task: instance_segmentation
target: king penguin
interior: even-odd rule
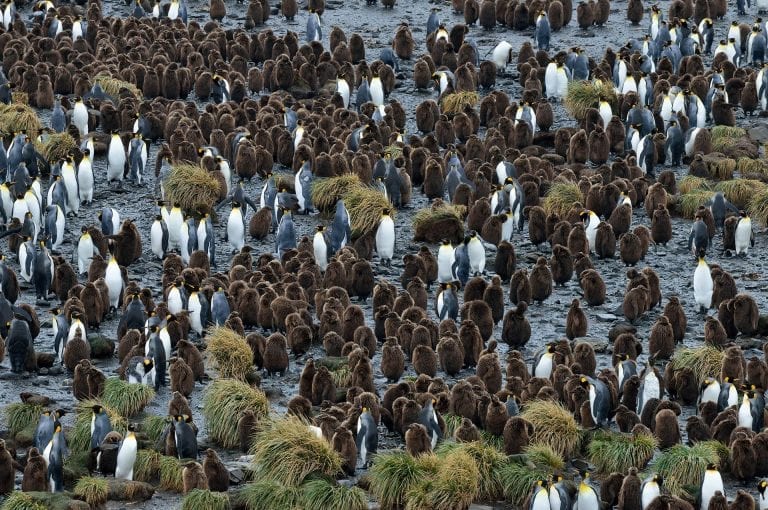
[[[70,326],[65,315],[62,312],[60,308],[54,308],[50,311],[53,317],[51,322],[52,326],[54,341],[54,350],[56,353],[58,362],[62,364],[63,356],[63,352],[67,341]]]
[[[738,405],[738,390],[732,379],[729,377],[725,377],[721,386],[720,394],[717,402],[718,406],[718,413],[730,407]]]
[[[34,445],[39,451],[43,451],[51,440],[52,440],[55,428],[55,418],[53,414],[50,410],[45,410],[41,413],[35,432],[34,441]]]
[[[586,472],[582,472],[582,479],[579,485],[576,501],[574,507],[580,510],[600,510],[601,507],[600,498],[595,488],[589,484],[589,474]]]
[[[710,501],[717,491],[718,491],[725,495],[725,490],[721,474],[715,464],[709,464],[707,467],[701,482],[698,500],[699,504],[698,508],[703,509],[708,509]]]
[[[529,510],[550,510],[550,508],[555,508],[550,506],[550,503],[547,480],[537,480],[536,484],[533,489],[533,493],[530,497],[530,501]]]
[[[63,492],[64,488],[63,472],[64,456],[66,453],[66,447],[63,435],[62,425],[57,421],[55,425],[54,433],[48,448],[45,449],[49,451],[48,460],[48,477],[50,488],[53,493]]]
[[[699,398],[697,406],[704,403],[711,402],[718,403],[720,398],[721,386],[717,379],[708,376],[701,384]]]
[[[94,177],[90,154],[90,150],[86,148],[86,149],[82,151],[82,158],[77,167],[77,185],[81,203],[90,205],[92,203],[95,178]]]
[[[751,219],[745,211],[741,210],[739,214],[740,217],[737,224],[735,234],[735,250],[737,255],[742,255],[746,256],[750,247],[754,247],[754,232],[752,229]]]
[[[224,326],[225,323],[230,313],[230,309],[229,302],[225,293],[223,287],[219,287],[216,292],[213,293],[211,301],[211,321],[216,326]]]
[[[308,214],[313,211],[313,208],[311,196],[314,177],[309,161],[304,161],[301,167],[295,176],[295,193],[298,200],[299,208],[299,212],[303,214]]]
[[[549,379],[555,366],[554,356],[555,352],[555,345],[550,343],[546,348],[538,352],[536,355],[533,366],[533,377],[537,377]]]
[[[588,242],[588,248],[590,252],[595,252],[595,245],[597,230],[600,223],[600,220],[598,216],[594,211],[588,210],[584,210],[580,216],[584,224],[586,234]]]
[[[452,283],[441,283],[436,298],[436,314],[441,321],[447,319],[457,320],[458,315],[458,300],[455,289]]]
[[[657,474],[653,474],[653,475],[644,480],[641,486],[640,494],[641,504],[641,508],[644,510],[650,505],[652,501],[661,495],[661,489],[663,482],[663,478]]]
[[[375,106],[384,106],[384,91],[382,82],[380,77],[377,72],[373,72],[371,80],[369,86],[371,96],[371,100]]]
[[[91,448],[92,450],[99,447],[108,433],[112,431],[112,427],[110,419],[106,411],[102,406],[97,404],[92,406],[92,414],[90,427],[91,435]]]
[[[322,272],[325,272],[327,267],[330,253],[329,244],[325,227],[319,224],[316,228],[316,232],[313,238],[313,251],[316,262]]]
[[[182,228],[184,221],[184,216],[182,212],[180,204],[174,203],[169,213],[167,213],[167,219],[165,219],[167,225],[169,237],[169,250],[178,249],[182,249],[180,240]],[[197,248],[197,242],[189,253]],[[166,207],[161,206],[161,215],[163,210],[164,212]]]
[[[104,277],[108,288],[108,292],[111,312],[118,309],[123,289],[123,283],[122,274],[114,253],[114,240],[109,240],[110,256],[105,273]]]
[[[432,451],[436,448],[437,443],[443,436],[442,430],[439,425],[436,412],[433,406],[436,401],[434,398],[430,398],[425,404],[418,417],[418,422],[426,428],[428,436],[430,437]]]
[[[66,190],[66,212],[71,213],[77,216],[80,205],[80,199],[78,185],[78,181],[75,168],[74,161],[71,156],[67,156],[61,167],[61,177]]]
[[[216,267],[215,254],[216,242],[213,231],[212,220],[207,212],[200,220],[197,229],[197,249],[203,251],[208,255],[211,267]]]
[[[245,219],[239,202],[233,201],[232,204],[232,208],[227,223],[227,240],[233,248],[234,252],[239,252],[245,244]]]
[[[759,510],[768,510],[768,491],[765,489],[768,489],[768,480],[762,479],[758,484],[758,506]]]
[[[178,459],[197,459],[198,455],[198,445],[195,431],[187,420],[185,416],[177,414],[174,418],[174,430]]]
[[[283,253],[288,250],[296,247],[296,235],[292,215],[290,211],[286,211],[283,215],[280,221],[275,238],[276,247],[276,251],[278,258],[282,258]]]
[[[343,200],[339,200],[336,204],[336,208],[333,221],[331,225],[330,242],[331,253],[337,252],[347,244],[351,239],[351,225],[349,213],[345,205]]]
[[[117,457],[117,464],[115,474],[115,479],[129,480],[133,480],[134,465],[136,460],[138,448],[137,439],[135,435],[135,429],[133,424],[129,424],[127,433],[120,445]]]
[[[617,391],[619,396],[622,395],[625,382],[634,375],[637,375],[637,364],[635,360],[629,358],[627,354],[620,355],[620,357],[615,366],[615,371],[617,375],[618,383]]]
[[[586,376],[582,376],[580,380],[581,386],[587,389],[589,397],[589,407],[592,418],[597,427],[607,427],[611,410],[611,398],[607,386],[602,381]]]
[[[437,253],[438,275],[438,283],[446,283],[454,281],[455,277],[453,271],[453,267],[455,260],[455,255],[454,248],[448,239],[443,239]]]
[[[358,453],[362,462],[362,467],[365,468],[369,465],[369,455],[377,453],[378,443],[378,432],[376,424],[368,409],[363,407],[362,412],[357,422],[356,435],[356,442]]]
[[[151,381],[149,380],[150,374],[154,367],[152,359],[148,357],[135,356],[130,359],[126,373],[128,382],[130,384],[143,384],[151,387]]]
[[[95,249],[95,247],[91,236],[86,226],[82,226],[81,229],[81,235],[78,241],[77,248],[77,253],[78,271],[80,275],[86,274],[90,265]]]
[[[696,257],[703,257],[706,253],[710,240],[707,227],[701,216],[697,214],[690,230],[688,241],[688,248]]]
[[[46,246],[46,241],[44,238],[39,240],[40,250],[34,257],[34,267],[32,279],[36,292],[37,300],[47,300],[50,291],[53,285],[55,267],[51,256]]]
[[[139,185],[143,183],[143,177],[147,162],[147,145],[142,136],[141,133],[136,132],[131,139],[129,145],[128,157],[130,174],[130,178],[133,183]]]
[[[571,493],[564,480],[562,475],[559,474],[554,476],[552,482],[548,487],[550,510],[570,510],[572,507],[572,498]]]
[[[46,231],[48,234],[46,241],[48,248],[54,251],[59,251],[64,239],[66,222],[66,217],[60,206],[52,204],[46,208],[45,227]]]
[[[116,180],[120,185],[124,178],[125,170],[127,162],[126,152],[121,137],[117,131],[113,131],[108,148],[108,162],[107,183],[109,184]]]
[[[475,231],[469,231],[469,241],[467,244],[467,249],[469,260],[470,271],[476,276],[485,273],[486,256],[485,249],[481,240]]]
[[[378,225],[375,237],[376,252],[378,253],[380,261],[385,267],[390,267],[392,259],[394,255],[395,241],[395,227],[394,222],[390,214],[391,212],[389,208],[382,209],[382,215]]]
[[[166,224],[161,215],[156,215],[150,231],[151,250],[156,257],[163,260],[169,248],[169,232]]]
[[[706,313],[711,305],[714,286],[712,277],[710,272],[710,268],[703,257],[701,253],[693,276],[693,283],[694,297],[701,313]]]
[[[75,125],[79,131],[81,137],[85,136],[89,131],[89,112],[81,97],[76,97],[71,117],[71,123]]]
[[[320,20],[319,16],[314,9],[310,9],[306,27],[306,42],[309,43],[322,40],[322,32]]]
[[[637,412],[638,416],[642,415],[645,404],[652,399],[661,399],[662,395],[662,386],[658,375],[653,363],[653,359],[649,358],[647,365],[640,375],[641,381],[637,397]]]
[[[104,207],[98,216],[101,223],[101,227],[102,233],[106,236],[116,235],[120,227],[120,214],[116,209],[109,207]]]

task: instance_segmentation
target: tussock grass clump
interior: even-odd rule
[[[168,423],[165,416],[149,415],[143,421],[141,425],[141,432],[153,444],[158,442]]]
[[[445,453],[462,452],[466,453],[474,460],[479,473],[479,488],[478,499],[485,501],[495,501],[501,499],[503,496],[504,489],[500,473],[506,459],[499,449],[484,443],[484,442],[474,442],[466,443],[444,442],[438,450],[438,455]]]
[[[159,489],[170,491],[182,493],[183,491],[183,466],[177,458],[164,455],[160,457],[158,465],[159,473]]]
[[[346,366],[341,366],[335,370],[331,372],[331,376],[337,388],[345,388],[349,387],[350,382],[352,373],[349,367],[345,365]]]
[[[211,440],[225,448],[234,448],[240,444],[237,432],[237,421],[241,412],[247,409],[252,410],[258,418],[263,418],[269,415],[269,402],[264,392],[238,380],[230,379],[217,379],[206,390],[203,401],[203,413],[207,430]]]
[[[137,452],[137,456],[134,465],[134,480],[142,482],[150,483],[158,477],[160,466],[160,462],[163,456],[163,455],[154,450],[148,449],[139,449]]]
[[[762,226],[768,226],[768,188],[764,188],[754,193],[748,204],[748,210],[752,218]]]
[[[368,507],[366,494],[363,490],[357,487],[348,487],[337,484],[336,482],[325,479],[317,479],[306,482],[303,486],[303,506],[304,510],[324,510],[328,509],[343,510],[366,510]]]
[[[579,445],[581,437],[581,433],[575,420],[570,412],[560,404],[546,400],[536,400],[526,404],[521,416],[534,425],[534,433],[531,439],[533,443],[545,444],[551,447],[553,451],[563,458],[568,458],[575,452]]]
[[[709,189],[709,181],[703,177],[699,177],[692,175],[685,175],[678,183],[677,188],[681,194],[686,194],[691,192],[695,190],[702,190]]]
[[[208,172],[199,166],[186,163],[178,163],[173,165],[171,170],[164,183],[164,188],[170,202],[179,203],[184,211],[201,215],[211,212],[213,205],[219,197],[220,189],[220,183]]]
[[[69,446],[73,452],[90,452],[91,433],[90,429],[92,416],[92,409],[93,405],[102,405],[105,409],[112,425],[112,429],[124,435],[128,425],[127,421],[118,411],[104,403],[94,400],[87,400],[78,403],[76,410],[75,423],[71,432],[68,436]]]
[[[378,454],[369,472],[370,484],[370,492],[374,495],[381,506],[382,510],[392,510],[403,507],[408,499],[407,495],[410,490],[424,480],[431,480],[436,475],[441,462],[436,455],[432,454],[413,457],[403,451]]]
[[[654,464],[655,471],[663,477],[665,487],[674,495],[680,497],[690,497],[694,495],[688,492],[692,488],[698,488],[707,466],[711,463],[719,465],[721,459],[716,441],[698,442],[692,448],[684,445],[676,445],[662,454]]]
[[[11,102],[14,104],[20,104],[29,105],[29,94],[18,90],[11,93]]]
[[[10,134],[24,131],[31,139],[35,139],[38,135],[42,125],[39,118],[34,110],[30,106],[20,103],[6,105],[0,105],[0,132]]]
[[[706,204],[713,194],[711,190],[697,188],[680,195],[677,202],[679,214],[683,217],[689,219],[693,219],[699,206]]]
[[[717,153],[711,153],[702,157],[707,167],[707,170],[711,178],[717,180],[726,180],[731,179],[736,168],[736,160],[725,157],[725,155]]]
[[[48,510],[48,507],[42,502],[37,499],[32,495],[36,493],[32,493],[17,491],[13,491],[4,502],[2,506],[2,510]]]
[[[85,477],[78,480],[74,490],[74,495],[86,502],[92,507],[99,507],[108,501],[109,487],[107,480],[103,478]]]
[[[768,174],[768,160],[762,159],[763,158],[756,159],[745,157],[740,157],[737,162],[737,169],[742,175],[747,174],[759,174],[764,175]]]
[[[549,469],[553,471],[561,470],[565,467],[565,463],[562,457],[547,444],[533,443],[525,451],[528,460],[537,466],[541,466]]]
[[[453,205],[444,203],[429,208],[420,209],[413,218],[414,241],[420,241],[432,243],[440,242],[444,238],[449,240],[455,244],[461,242],[464,236],[463,207]]]
[[[155,394],[154,389],[148,386],[141,384],[130,384],[126,381],[116,378],[108,378],[105,383],[102,400],[104,406],[112,409],[121,416],[128,418],[140,413],[144,408],[153,398]]]
[[[564,105],[570,114],[576,119],[580,121],[584,120],[586,113],[589,108],[597,108],[601,97],[604,97],[611,105],[614,112],[618,104],[617,96],[614,90],[610,85],[585,81],[573,81],[569,83],[567,93],[564,101]]]
[[[304,422],[294,417],[286,417],[269,422],[265,428],[257,433],[252,447],[254,479],[266,479],[275,480],[286,485],[299,485],[310,475],[333,477],[340,471],[342,463],[340,456],[325,439],[316,437]]]
[[[575,202],[583,202],[583,197],[578,185],[571,182],[566,183],[560,182],[554,182],[549,190],[543,202],[543,207],[547,214],[556,213],[563,219]]]
[[[364,187],[358,188],[354,188],[344,196],[345,204],[349,212],[351,222],[352,236],[358,237],[366,233],[375,231],[380,221],[384,209],[390,209],[390,215],[394,220],[396,213],[396,209],[392,207],[388,199],[379,191],[371,187]]]
[[[686,368],[690,368],[696,377],[700,384],[708,377],[716,377],[720,374],[724,357],[724,352],[716,347],[709,345],[705,345],[697,348],[684,348],[676,352],[671,362],[674,370]]]
[[[505,492],[505,497],[507,501],[521,508],[531,490],[531,488],[539,479],[548,479],[550,475],[550,471],[526,462],[520,462],[511,458],[502,466],[500,474]]]
[[[711,128],[711,134],[713,141],[723,138],[739,138],[746,135],[746,130],[740,127],[736,127],[724,126],[721,125]]]
[[[238,506],[242,506],[248,510],[265,510],[301,508],[300,505],[303,498],[301,488],[292,486],[286,486],[278,482],[271,480],[259,480],[261,481],[246,484],[233,495],[233,503]]]
[[[214,492],[198,489],[194,489],[187,494],[182,501],[181,510],[198,510],[202,509],[209,510],[228,510],[230,507],[229,497],[226,493]]]
[[[445,424],[445,430],[444,437],[453,437],[455,432],[461,425],[463,417],[450,413],[446,414],[442,415],[443,420]]]
[[[54,163],[59,160],[64,158],[68,155],[69,151],[77,146],[74,138],[67,132],[61,133],[50,133],[46,135],[45,142],[41,144],[36,143],[37,149],[49,162]]]
[[[6,405],[3,409],[2,415],[12,437],[23,430],[30,427],[36,427],[41,415],[44,410],[43,406],[18,402]]]
[[[475,107],[479,100],[479,96],[477,92],[463,91],[447,95],[443,97],[440,105],[442,113],[449,115],[453,115],[462,112],[466,106]]]
[[[716,185],[715,190],[723,192],[724,196],[732,203],[739,208],[745,208],[753,196],[767,187],[762,181],[751,179],[733,179],[720,182]]]
[[[332,213],[339,199],[343,199],[346,194],[353,189],[363,187],[363,183],[356,174],[346,174],[340,176],[328,178],[318,179],[313,183],[312,192],[312,202],[321,212]]]
[[[407,508],[425,508],[424,501],[417,493],[427,494],[425,500],[430,503],[428,507],[434,510],[451,510],[468,507],[478,496],[480,489],[480,479],[481,473],[475,461],[471,455],[461,449],[457,449],[442,457],[435,479],[429,480],[423,480],[418,484],[424,488],[415,494],[418,504],[414,506],[412,501],[408,502]]]
[[[137,86],[129,82],[115,78],[105,73],[99,73],[94,79],[94,83],[98,83],[107,94],[116,98],[118,98],[121,89],[126,88],[136,99],[142,99],[143,95]]]
[[[214,365],[221,377],[245,381],[253,365],[253,354],[245,339],[236,332],[226,327],[214,327],[209,329],[207,340],[207,350],[210,354]]]
[[[598,432],[589,444],[588,449],[590,461],[602,473],[620,472],[624,473],[631,467],[642,469],[652,458],[657,442],[653,435],[644,433],[636,435],[605,432]]]

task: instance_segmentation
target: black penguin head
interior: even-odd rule
[[[766,489],[767,487],[768,489],[768,481],[764,480],[761,480],[758,485],[758,490],[761,495],[765,493]]]
[[[706,467],[706,470],[709,471],[715,471],[717,470],[717,466],[713,463],[709,463]]]
[[[316,231],[319,232],[323,232],[325,229],[324,225],[317,225],[316,227]]]
[[[93,405],[92,408],[94,414],[101,414],[103,410],[103,408],[102,406],[97,404],[98,405]]]
[[[582,376],[579,381],[581,386],[585,388],[588,388],[589,386],[589,381],[586,377]]]
[[[739,216],[743,218],[747,217],[747,215],[746,211],[742,210],[739,211]]]
[[[654,474],[653,478],[651,479],[657,483],[657,485],[662,486],[664,481],[663,476],[662,476],[659,474]]]

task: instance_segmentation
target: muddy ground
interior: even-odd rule
[[[358,31],[365,40],[368,62],[376,59],[381,49],[389,45],[396,26],[403,22],[410,23],[417,45],[416,56],[425,51],[426,21],[430,8],[436,7],[442,21],[448,26],[463,22],[463,17],[453,13],[446,2],[400,1],[392,11],[379,6],[366,6],[363,1],[341,2],[330,0],[323,18],[324,44],[332,27],[338,25],[349,35]],[[79,217],[67,220],[68,239],[61,251],[70,258],[82,224],[96,224],[98,211],[106,205],[119,209],[122,217],[132,219],[141,231],[145,247],[142,259],[128,268],[129,277],[152,289],[159,300],[161,266],[149,250],[149,229],[155,213],[154,177],[150,175],[146,186],[137,189],[127,185],[124,193],[115,193],[105,185],[106,161],[101,158],[94,162],[98,185],[93,204],[82,208]],[[685,341],[688,346],[699,345],[703,337],[703,317],[695,313],[692,291],[693,258],[685,249],[690,222],[676,218],[674,222],[674,239],[666,249],[651,250],[644,262],[659,274],[664,298],[679,294],[688,316],[689,331]],[[605,27],[584,31],[575,26],[575,12],[571,25],[552,35],[552,52],[578,45],[584,48],[589,56],[599,60],[606,46],[620,47],[631,37],[640,38],[647,30],[647,17],[640,26],[631,26],[625,19],[626,1],[612,2],[611,17]],[[530,306],[528,315],[534,334],[523,352],[529,362],[543,345],[564,335],[566,314],[570,303],[580,290],[575,280],[564,287],[557,288],[544,304]],[[605,306],[585,309],[589,320],[589,337],[607,339],[607,331],[621,319],[620,309],[626,282],[624,265],[617,259],[592,261],[607,283],[608,295]],[[753,253],[745,259],[721,257],[717,248],[708,259],[732,272],[740,291],[752,292],[762,310],[767,308],[765,288],[768,265],[763,256],[767,238],[760,232]],[[71,374],[37,375],[26,378],[0,381],[0,405],[16,401],[19,391],[34,391],[53,397],[61,408],[74,409],[75,402],[70,393]],[[273,396],[271,402],[274,412],[283,413],[289,399],[295,393],[305,357],[292,363],[285,377],[263,377],[262,387]],[[420,101],[437,96],[436,92],[416,91],[411,79],[412,62],[401,62],[403,73],[391,97],[401,102],[409,114],[408,131],[416,131],[412,113]],[[396,224],[398,235],[395,260],[419,248],[412,240],[411,215],[429,204],[417,190],[409,207],[398,212]],[[468,36],[475,39],[483,56],[501,40],[508,40],[516,49],[532,36],[532,30],[518,32],[499,26],[490,32],[473,26]],[[287,23],[274,9],[266,25],[279,35],[288,30],[296,31],[303,40],[307,11],[301,11],[294,22]],[[514,242],[518,257],[518,267],[531,267],[539,253],[529,242],[526,233],[515,235]],[[207,440],[201,406],[204,387],[198,385],[190,399],[195,421],[200,427],[199,445],[205,449]],[[247,6],[227,0],[226,28],[242,27]],[[159,493],[151,501],[131,508],[176,507],[181,500],[177,494]],[[515,99],[520,97],[521,89],[511,72],[498,78],[497,86]],[[229,248],[224,241],[224,227],[216,226],[220,269],[229,267]],[[735,17],[735,7],[731,6],[725,20],[717,22],[715,41],[724,37],[730,20],[753,21],[751,16]],[[203,24],[209,20],[206,2],[190,1],[189,6],[190,18]],[[169,391],[165,388],[146,409],[146,413],[162,415],[166,413]],[[320,218],[302,216],[296,218],[298,236],[311,235]],[[646,314],[637,325],[639,337],[645,341],[651,326],[660,312],[658,308]],[[34,343],[38,351],[54,350],[49,321]],[[109,0],[104,3],[104,15],[127,16],[130,8],[122,2]],[[559,103],[555,108],[555,128],[576,124]],[[396,282],[402,265],[396,261],[390,270],[380,270],[374,258],[377,275]],[[257,253],[275,249],[271,236],[264,241],[250,243]],[[113,319],[102,324],[101,332],[114,340],[118,319]],[[118,363],[116,359],[96,363],[109,376],[113,376]],[[396,447],[400,441],[381,430],[383,447]],[[634,224],[651,225],[643,209],[634,212]],[[263,184],[256,179],[246,187],[250,196],[255,199]],[[610,354],[599,354],[598,368],[610,366]],[[10,377],[8,360],[0,366],[0,379]],[[376,386],[383,392],[387,381],[377,372]],[[34,303],[33,291],[26,291],[20,300]],[[153,168],[157,144],[150,151],[149,168]],[[754,120],[747,121],[739,111],[739,125],[755,124]],[[308,356],[322,357],[322,347],[316,347]],[[220,452],[226,460],[239,456],[234,452]],[[673,168],[679,178],[686,174],[687,168]],[[736,484],[728,485],[728,495],[734,497]],[[42,318],[49,317],[44,306],[37,309]],[[500,358],[504,361],[507,347],[500,345]],[[365,309],[372,326],[372,312],[368,304]],[[372,360],[377,368],[380,360],[380,352]],[[493,253],[489,251],[488,267],[492,268]],[[665,13],[670,2],[664,1],[660,5]],[[123,504],[110,503],[109,508],[122,508]],[[746,358],[761,352],[745,352]],[[72,425],[70,414],[63,422]],[[461,376],[472,375],[470,371],[462,371]],[[39,112],[45,119],[50,112]],[[20,12],[28,17],[28,8]],[[410,367],[406,375],[415,375]]]

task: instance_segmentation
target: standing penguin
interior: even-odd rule
[[[650,505],[652,501],[661,495],[661,487],[664,479],[658,474],[654,474],[642,482],[640,493],[641,508],[644,509]]]
[[[447,319],[457,320],[458,314],[458,299],[454,288],[451,283],[440,283],[441,287],[436,298],[436,314],[441,321]]]
[[[315,9],[310,9],[306,27],[306,42],[309,43],[322,40],[322,32],[319,15],[313,10]]]
[[[351,222],[349,214],[343,200],[339,200],[336,204],[336,207],[333,221],[331,226],[330,239],[330,243],[331,253],[335,253],[345,246],[351,239]]]
[[[53,436],[50,443],[46,448],[49,452],[48,459],[48,477],[50,488],[53,493],[63,492],[64,488],[63,471],[64,457],[66,453],[66,446],[61,423],[56,422]]]
[[[53,437],[55,426],[55,417],[50,410],[46,410],[41,413],[35,432],[34,441],[34,445],[39,451],[43,451]]]
[[[453,267],[455,260],[454,248],[448,239],[443,239],[439,248],[438,249],[437,259],[438,269],[438,283],[447,283],[455,280],[455,276],[453,271]]]
[[[119,186],[122,183],[127,163],[126,151],[121,138],[117,131],[113,131],[108,148],[108,161],[107,184],[114,182],[112,181],[117,181]]]
[[[187,421],[185,416],[177,414],[174,418],[174,430],[178,459],[197,459],[198,453],[198,445],[195,431]]]
[[[123,288],[123,283],[122,274],[114,253],[114,240],[109,239],[110,257],[106,270],[104,278],[108,288],[108,293],[110,305],[110,311],[115,311],[118,307],[121,299]]]
[[[313,238],[313,252],[316,264],[317,264],[322,272],[325,272],[328,264],[329,258],[332,253],[327,233],[323,225],[318,225],[316,228],[316,232]]]
[[[75,125],[80,133],[81,138],[89,132],[89,115],[88,110],[81,97],[75,97],[75,102],[71,116],[71,123]]]
[[[232,204],[232,208],[227,223],[227,240],[233,248],[233,252],[239,252],[245,244],[245,218],[239,202],[233,201]]]
[[[203,251],[208,255],[211,267],[215,267],[215,252],[216,244],[213,229],[212,221],[209,214],[207,212],[200,220],[197,229],[197,249]]]
[[[740,217],[736,226],[735,239],[735,250],[737,255],[742,255],[746,256],[750,247],[754,247],[754,232],[752,229],[751,219],[744,210],[739,211]]]
[[[577,510],[600,510],[601,506],[601,501],[596,489],[589,484],[589,475],[587,472],[583,472],[581,482],[580,482],[574,507],[579,509]]]
[[[45,239],[41,239],[39,243],[40,245],[40,252],[35,255],[34,260],[34,267],[32,277],[32,281],[35,287],[37,298],[39,300],[47,300],[48,295],[53,283],[55,267],[51,256],[47,249]]]
[[[160,387],[166,385],[166,379],[167,363],[166,352],[159,334],[159,329],[157,324],[152,324],[149,329],[150,335],[146,342],[145,351],[145,355],[152,359],[153,367],[150,371],[149,376],[155,391],[159,391]]]
[[[702,217],[697,214],[692,225],[688,241],[688,248],[695,256],[700,257],[704,256],[709,245],[710,239],[707,226]]]
[[[551,30],[549,20],[545,11],[541,10],[538,15],[535,25],[534,38],[537,49],[547,51],[549,51]]]
[[[395,225],[390,213],[390,208],[383,208],[382,215],[375,235],[376,249],[381,263],[386,267],[390,267],[392,259],[394,255],[395,241]]]
[[[485,273],[486,256],[485,249],[481,240],[475,231],[469,231],[469,242],[467,243],[467,255],[468,253],[470,271],[476,276]]]
[[[712,277],[710,272],[710,268],[703,257],[703,254],[700,254],[697,266],[694,272],[693,281],[694,298],[699,307],[700,313],[706,313],[711,305],[714,286]]]
[[[141,185],[143,181],[143,177],[147,162],[147,145],[141,134],[137,132],[130,141],[129,145],[128,158],[131,181],[135,184]]]
[[[313,211],[313,208],[311,196],[314,177],[309,161],[304,161],[298,172],[296,173],[294,181],[295,185],[295,193],[298,199],[299,208],[299,212],[303,214],[308,214]]]
[[[19,374],[30,368],[29,363],[30,358],[34,360],[35,354],[33,340],[28,323],[21,319],[13,318],[10,323],[6,325],[8,331],[5,340],[5,344],[11,367],[13,373]]]
[[[684,144],[682,131],[675,120],[671,120],[667,128],[665,145],[666,161],[669,164],[673,166],[680,166],[684,149]]]
[[[230,313],[230,308],[228,300],[223,288],[219,287],[212,297],[211,302],[211,321],[216,326],[223,326],[227,319]]]
[[[550,508],[555,508],[550,506],[550,501],[548,489],[548,484],[546,480],[537,480],[536,484],[533,489],[533,492],[530,497],[530,501],[529,510],[550,510]]]
[[[91,431],[91,450],[99,447],[108,433],[112,431],[112,424],[106,411],[102,406],[97,404],[92,407],[92,413],[90,429]]]
[[[166,224],[161,215],[157,215],[151,227],[150,234],[150,241],[152,253],[159,259],[164,259],[169,249],[169,232]]]
[[[759,510],[764,510],[768,509],[768,491],[765,489],[768,489],[768,480],[764,479],[758,483],[758,506]]]
[[[433,452],[437,444],[438,440],[442,439],[443,434],[438,421],[436,412],[433,407],[435,399],[429,398],[420,412],[418,418],[418,423],[424,426],[431,441],[431,447]]]
[[[555,344],[550,343],[545,349],[537,353],[534,360],[532,373],[533,377],[537,377],[549,379],[555,366],[554,356],[556,352],[555,348]]]
[[[359,455],[362,461],[363,468],[367,467],[369,463],[369,454],[376,454],[378,446],[378,432],[376,424],[370,412],[367,408],[363,407],[362,412],[357,422],[356,437],[356,443]]]
[[[579,215],[583,222],[588,242],[588,248],[590,252],[595,252],[597,230],[600,223],[600,220],[597,214],[593,211],[589,210],[585,210]]]
[[[610,393],[606,385],[602,381],[586,376],[582,376],[579,383],[588,391],[589,407],[592,418],[597,427],[607,427],[611,410],[611,400]]]
[[[115,479],[129,480],[133,480],[134,466],[136,460],[138,448],[137,439],[135,435],[135,429],[133,424],[129,424],[127,433],[119,448],[117,458],[117,464],[115,474]]]
[[[296,235],[292,215],[290,211],[287,211],[282,217],[279,223],[275,239],[276,247],[276,251],[278,258],[282,258],[282,254],[289,249],[296,247]]]
[[[153,385],[150,378],[155,365],[150,357],[135,356],[130,359],[126,373],[126,378],[129,384],[143,384],[149,386]]]
[[[46,242],[48,248],[55,251],[59,250],[64,239],[66,222],[66,217],[60,206],[51,203],[46,209],[45,228],[47,233]]]
[[[701,483],[698,500],[699,504],[698,508],[703,509],[708,509],[710,500],[711,500],[717,491],[724,495],[725,493],[722,477],[715,464],[708,464]]]

